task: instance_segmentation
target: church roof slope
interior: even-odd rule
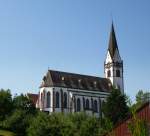
[[[44,76],[43,81],[40,87],[53,87],[51,86],[58,87],[62,87],[76,89],[96,91],[108,92],[112,90],[112,85],[109,79],[98,77],[86,75],[77,74],[73,73],[64,72],[51,70],[48,70],[47,74]]]

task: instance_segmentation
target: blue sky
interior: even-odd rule
[[[0,72],[0,88],[10,88],[13,94],[18,93],[24,93],[28,92],[37,93],[43,76],[47,72],[47,68],[71,72],[92,75],[104,77],[104,70],[103,66],[106,55],[112,18],[113,18],[118,44],[122,58],[124,62],[125,91],[133,100],[135,95],[139,89],[150,90],[150,64],[149,60],[150,54],[150,26],[149,28],[150,20],[150,0],[12,0],[0,0],[0,65],[1,63]]]

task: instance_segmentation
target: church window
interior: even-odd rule
[[[47,95],[47,108],[50,108],[50,92],[48,92]]]
[[[77,102],[77,112],[79,112],[81,108],[80,99],[78,97]]]
[[[94,100],[94,112],[97,112],[98,110],[97,100]]]
[[[120,70],[116,70],[116,77],[120,77]]]
[[[89,101],[90,100],[86,99],[86,109],[89,109]]]
[[[108,70],[107,75],[107,77],[111,77],[111,72],[112,71]]]
[[[83,96],[83,109],[85,109],[85,98]]]
[[[64,96],[64,108],[67,108],[67,93],[65,91]]]
[[[59,108],[59,94],[60,93],[56,92],[56,108]]]

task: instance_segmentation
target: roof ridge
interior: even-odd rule
[[[49,69],[48,71],[57,72],[67,74],[76,75],[81,76],[85,76],[93,78],[106,79],[107,79],[107,78],[95,76],[85,74],[75,73],[62,71],[57,70],[53,70]]]

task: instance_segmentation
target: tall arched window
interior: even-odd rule
[[[97,100],[94,100],[94,112],[97,112],[98,110]]]
[[[65,91],[64,96],[64,100],[63,105],[64,103],[64,108],[67,108],[67,93]]]
[[[60,93],[56,92],[56,108],[59,108],[59,94]]]
[[[120,77],[120,70],[116,70],[116,77]]]
[[[79,112],[81,108],[80,101],[79,97],[77,100],[77,112]]]
[[[83,96],[83,110],[85,110],[85,98]]]
[[[111,71],[109,69],[107,72],[107,77],[111,77]]]
[[[47,108],[50,108],[50,92],[48,92],[47,95]]]
[[[89,109],[89,101],[90,100],[86,99],[86,109]]]

